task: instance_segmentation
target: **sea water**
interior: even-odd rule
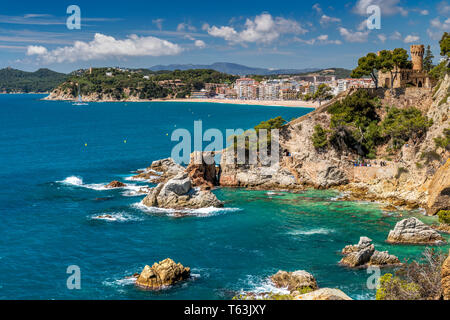
[[[310,190],[296,194],[235,189],[219,189],[214,192],[225,204],[225,209],[190,210],[183,219],[169,210],[146,209],[140,203],[143,197],[136,192],[143,186],[153,186],[145,182],[127,181],[134,170],[147,167],[155,160],[168,157],[175,143],[170,140],[171,134],[178,127],[193,131],[194,121],[202,120],[204,129],[248,129],[265,120],[279,116],[287,120],[307,114],[311,109],[200,103],[93,103],[79,108],[67,102],[41,101],[42,95],[0,95],[0,299],[229,299],[238,293],[247,291],[262,292],[276,290],[267,278],[279,270],[306,270],[315,276],[320,287],[339,288],[355,299],[372,299],[376,292],[367,288],[367,279],[372,275],[363,270],[351,270],[339,266],[340,251],[345,245],[357,243],[361,235],[373,238],[377,250],[388,250],[402,259],[418,257],[425,246],[395,246],[384,243],[389,231],[402,217],[415,216],[429,223],[436,222],[436,218],[425,218],[420,211],[386,213],[378,204],[340,201],[338,192]],[[136,288],[129,276],[141,271],[145,265],[160,261],[169,257],[192,269],[192,278],[188,281],[159,292],[147,292]],[[79,266],[81,274],[81,290],[68,290],[67,283],[69,266]],[[129,184],[128,188],[109,190],[103,186],[113,180],[119,180]]]

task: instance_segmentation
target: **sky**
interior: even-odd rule
[[[450,0],[350,0],[346,1],[316,0],[277,1],[271,0],[183,1],[175,0],[165,1],[145,0],[107,1],[101,0],[45,1],[1,0],[0,13],[0,68],[11,67],[28,71],[46,68],[61,72],[69,72],[81,68],[111,66],[134,68],[148,68],[155,65],[178,64],[210,64],[216,62],[228,62],[263,68],[329,68],[333,67],[354,68],[358,58],[370,52],[401,47],[408,49],[413,44],[430,45],[438,63],[439,57],[439,40],[445,31],[450,31]],[[80,10],[80,29],[73,29],[73,11],[67,8],[75,4]],[[372,15],[375,11],[366,11],[371,5],[380,10],[380,24],[378,29]]]

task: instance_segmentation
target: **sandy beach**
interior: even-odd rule
[[[299,101],[273,101],[265,100],[267,101],[255,100],[250,100],[228,99],[173,99],[169,100],[151,100],[154,102],[184,102],[184,103],[188,102],[197,103],[212,103],[235,104],[247,105],[264,106],[275,106],[286,107],[309,108],[318,108],[319,104],[315,102]]]

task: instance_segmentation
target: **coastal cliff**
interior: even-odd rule
[[[246,165],[226,164],[223,156],[220,185],[232,187],[246,187],[260,189],[300,189],[306,187],[311,187],[320,189],[335,188],[346,192],[348,199],[388,202],[396,206],[405,206],[409,208],[425,208],[431,216],[449,207],[449,181],[450,171],[448,146],[439,146],[437,140],[445,138],[450,126],[449,115],[450,102],[448,98],[450,90],[450,78],[447,74],[434,90],[419,88],[365,90],[376,103],[373,116],[375,126],[389,128],[393,117],[398,115],[399,121],[393,126],[411,124],[411,131],[400,145],[398,137],[378,137],[377,145],[372,146],[370,157],[363,156],[362,149],[368,146],[357,141],[342,124],[336,125],[336,114],[329,111],[338,108],[336,103],[351,99],[359,91],[351,90],[337,97],[327,104],[307,115],[290,122],[280,129],[280,144],[281,164],[279,168],[258,165],[252,166]],[[318,125],[323,129],[326,147],[318,147],[314,140]],[[368,140],[369,130],[364,132],[358,127],[362,133],[361,140]],[[404,114],[415,114],[413,120],[400,118]],[[416,120],[424,125],[416,130]],[[422,129],[422,134],[417,134]]]

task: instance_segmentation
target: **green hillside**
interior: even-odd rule
[[[26,93],[33,92],[49,92],[67,79],[67,75],[55,72],[48,69],[40,69],[35,72],[27,72],[9,68],[0,70],[0,92],[14,93],[15,92],[22,92]]]

